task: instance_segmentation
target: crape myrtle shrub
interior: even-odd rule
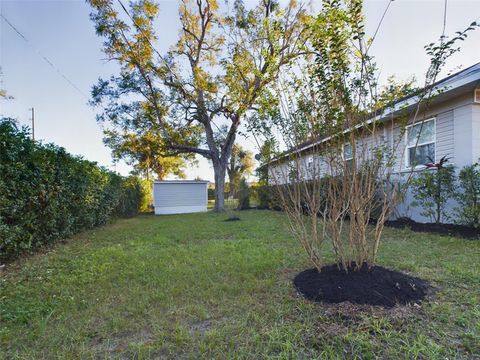
[[[124,178],[82,158],[70,155],[63,148],[50,144],[45,145],[32,141],[26,128],[18,128],[13,119],[0,119],[0,260],[12,259],[21,253],[96,226],[104,224],[114,217],[127,217],[137,214],[142,196],[142,188],[138,179],[133,177]]]

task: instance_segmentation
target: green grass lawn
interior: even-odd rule
[[[439,290],[422,306],[387,309],[346,305],[334,306],[311,303],[298,296],[292,287],[292,278],[300,271],[310,266],[300,246],[287,234],[283,214],[269,211],[252,210],[238,213],[242,221],[223,222],[227,215],[211,213],[164,216],[140,216],[84,233],[56,246],[54,250],[18,261],[0,275],[0,358],[10,359],[75,358],[218,358],[266,358],[372,358],[397,359],[474,358],[480,356],[480,242],[416,233],[406,230],[386,229],[379,264],[429,280]]]

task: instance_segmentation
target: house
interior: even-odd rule
[[[400,176],[414,172],[422,171],[425,167],[417,164],[427,163],[429,157],[438,161],[443,157],[447,155],[450,164],[455,166],[457,170],[464,166],[473,164],[480,159],[480,62],[435,83],[432,88],[433,97],[427,109],[420,112],[421,117],[415,115],[419,100],[419,95],[412,95],[398,100],[392,107],[387,108],[370,120],[382,125],[382,141],[387,144],[392,144],[392,148],[396,151],[395,157],[394,172]],[[329,139],[322,138],[309,141],[297,147],[288,153],[296,152],[297,157],[301,159],[300,171],[308,177],[309,169],[314,163],[320,170],[320,174],[327,173],[326,163],[319,154],[315,154],[316,149]],[[272,177],[276,184],[289,182],[287,174],[288,161],[283,157],[268,164],[269,183],[273,184]],[[398,205],[394,217],[407,216],[417,221],[425,222],[430,220],[420,215],[420,209],[411,206],[413,196],[410,190],[402,203]],[[349,144],[345,144],[343,148],[343,159],[347,161],[352,157],[352,150]],[[403,119],[408,116],[408,124],[406,128],[400,126],[399,119]],[[449,205],[452,209],[456,206],[453,201]],[[415,152],[415,165],[411,158]],[[365,139],[366,144],[372,139]],[[421,135],[417,136],[420,131]]]

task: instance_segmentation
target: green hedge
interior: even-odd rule
[[[0,260],[10,259],[24,252],[93,227],[107,223],[114,217],[126,217],[136,215],[142,199],[142,187],[140,181],[133,177],[124,178],[99,166],[94,163],[69,154],[62,148],[51,144],[45,145],[32,141],[26,128],[18,128],[13,119],[0,119]]]
[[[280,202],[278,198],[278,190],[276,190],[274,186],[270,185],[257,185],[254,189],[257,198],[258,204],[257,208],[262,209],[281,210],[281,206]]]

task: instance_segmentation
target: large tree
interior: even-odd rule
[[[108,59],[117,61],[121,67],[119,74],[107,80],[99,80],[93,91],[94,103],[106,109],[99,117],[117,129],[131,129],[138,126],[158,128],[171,155],[182,153],[198,154],[210,160],[214,168],[215,182],[215,210],[224,211],[224,191],[226,171],[238,130],[244,118],[269,96],[268,87],[277,79],[280,69],[299,56],[302,51],[306,32],[304,24],[305,12],[302,5],[292,0],[284,9],[274,0],[262,0],[253,8],[247,9],[241,0],[236,0],[230,10],[227,2],[221,9],[216,0],[182,0],[179,7],[179,14],[181,27],[178,41],[167,54],[162,54],[154,48],[156,40],[155,23],[159,8],[152,0],[132,1],[128,9],[118,0],[119,6],[112,0],[88,0],[93,9],[91,17],[96,26],[97,33],[104,38],[104,51]],[[172,31],[159,26],[160,31]]]
[[[184,170],[188,161],[193,161],[194,157],[190,154],[170,155],[168,149],[166,149],[162,136],[160,134],[149,131],[142,131],[139,135],[132,132],[120,132],[113,130],[105,130],[104,143],[112,149],[113,159],[118,160],[123,159],[128,165],[132,165],[134,169],[134,173],[145,176],[147,180],[154,178],[159,180],[163,180],[171,174],[183,179],[187,177]]]

